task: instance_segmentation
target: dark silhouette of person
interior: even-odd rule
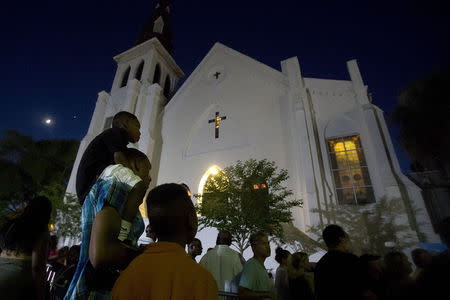
[[[342,299],[352,300],[357,299],[360,295],[362,287],[361,280],[361,274],[358,257],[350,252],[350,240],[347,233],[339,226],[333,224],[327,226],[323,231],[322,235],[328,251],[320,260],[317,264],[315,270],[315,291],[317,300]]]

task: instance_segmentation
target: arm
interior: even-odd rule
[[[253,291],[244,287],[240,286],[239,287],[239,299],[245,300],[260,299],[276,299],[275,293],[267,291],[261,292]]]
[[[45,276],[46,262],[48,250],[48,232],[47,232],[39,238],[37,242],[32,251],[32,273],[36,294],[38,300],[44,300],[46,295],[46,288],[45,290],[46,283]]]
[[[141,252],[122,243],[117,239],[120,229],[121,218],[116,209],[110,206],[105,206],[97,215],[94,220],[91,235],[89,251],[89,258],[94,268],[104,267],[103,266],[115,267],[123,269]]]
[[[122,215],[122,219],[123,219],[129,222],[132,222],[136,215],[138,211],[139,207],[142,203],[148,187],[147,183],[143,181],[140,181],[134,186],[128,194],[127,198]]]
[[[117,164],[128,165],[128,161],[127,158],[123,152],[117,151],[115,152],[114,153],[114,160],[115,164]]]

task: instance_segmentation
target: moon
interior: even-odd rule
[[[53,120],[49,118],[46,118],[44,121],[45,124],[50,126],[53,122]]]

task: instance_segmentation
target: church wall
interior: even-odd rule
[[[326,167],[328,181],[334,186],[329,163],[326,140],[329,138],[348,136],[354,134],[359,134],[369,169],[371,181],[373,185],[376,198],[379,198],[386,194],[386,186],[396,185],[391,171],[377,128],[373,127],[371,122],[367,122],[367,118],[371,118],[371,112],[365,112],[355,98],[350,82],[340,82],[336,81],[323,84],[318,82],[327,80],[322,80],[314,79],[315,83],[311,84],[311,80],[306,80],[308,88],[310,89],[314,107],[317,113],[318,128],[321,135],[322,153]],[[332,87],[334,82],[334,90]]]
[[[415,207],[425,211],[420,189],[407,179],[401,172],[383,116],[381,114],[381,126],[385,128],[380,132],[375,116],[376,112],[380,113],[379,108],[372,109],[372,104],[359,104],[350,82],[344,82],[314,79],[305,79],[306,85],[311,94],[312,100],[317,116],[318,127],[321,137],[322,156],[324,157],[324,162],[327,182],[331,185],[334,194],[334,182],[331,171],[326,142],[328,138],[347,136],[357,133],[360,135],[361,140],[370,174],[371,181],[376,199],[386,196],[390,198],[402,197],[399,185],[394,176],[398,176],[406,187],[409,199]],[[436,236],[432,231],[428,216],[424,213],[419,212],[413,216],[421,223],[420,228],[430,240],[436,240]],[[396,222],[410,225],[406,214]],[[387,149],[385,146],[381,134],[387,139]],[[391,168],[386,150],[389,154],[393,165]],[[313,219],[313,223],[317,221]]]
[[[222,168],[235,163],[238,160],[246,160],[251,158],[275,160],[279,168],[287,168],[282,128],[280,118],[280,97],[286,93],[286,87],[264,74],[258,73],[258,68],[251,64],[245,64],[238,58],[223,52],[215,54],[216,56],[191,75],[189,87],[174,97],[164,113],[162,132],[163,146],[158,184],[166,182],[186,182],[191,188],[194,193],[198,192],[198,185],[201,178],[208,168],[215,164]],[[215,61],[220,61],[223,69],[223,78],[218,84],[208,78],[209,70],[216,66]],[[219,139],[214,139],[214,126],[207,121],[213,118],[217,110],[221,116],[226,115],[227,119],[221,122]]]

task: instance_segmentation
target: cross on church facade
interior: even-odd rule
[[[216,72],[213,76],[217,79],[215,80],[218,80],[219,76],[221,73],[220,72]]]
[[[226,119],[226,116],[219,116],[219,112],[216,112],[215,114],[215,118],[208,121],[209,125],[210,123],[214,123],[215,125],[215,138],[217,139],[219,138],[219,134],[220,122],[221,121]]]

